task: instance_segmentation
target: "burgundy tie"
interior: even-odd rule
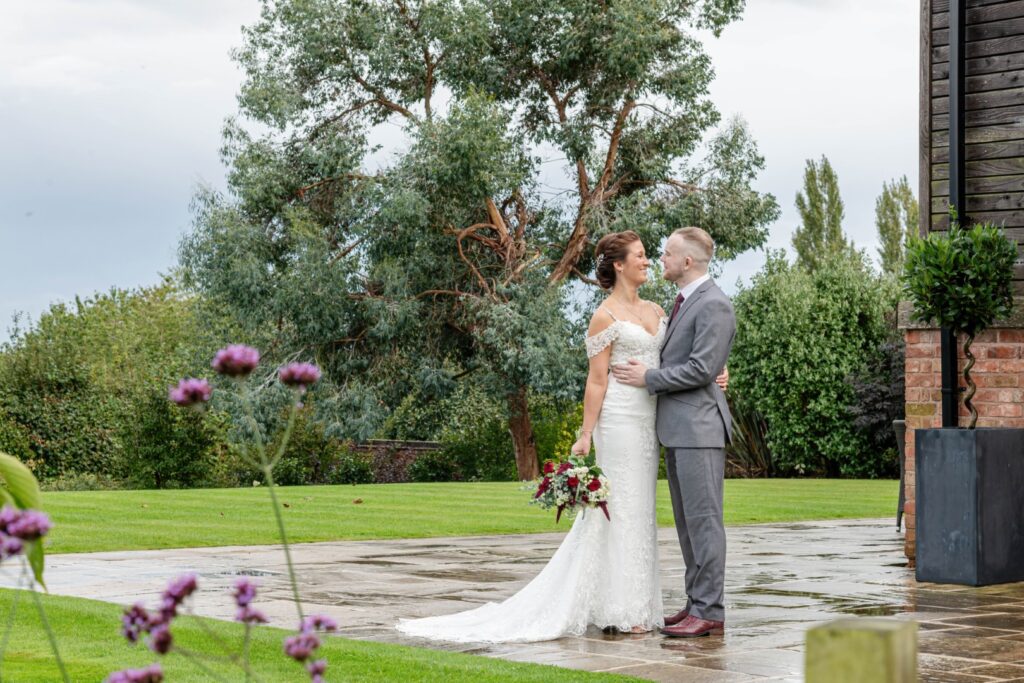
[[[675,303],[669,318],[669,324],[671,324],[679,309],[681,305],[684,301],[684,295],[680,292],[675,299]]]

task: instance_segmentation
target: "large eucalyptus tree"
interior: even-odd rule
[[[245,73],[239,116],[226,124],[224,154],[230,169],[230,197],[199,193],[195,228],[182,244],[182,264],[191,284],[224,303],[254,329],[268,329],[280,354],[302,349],[316,354],[337,387],[344,428],[360,436],[372,432],[382,414],[410,392],[443,393],[464,377],[505,398],[520,478],[531,478],[538,470],[527,400],[529,390],[578,396],[586,363],[569,343],[572,331],[566,312],[569,281],[590,282],[592,242],[610,230],[637,229],[653,254],[669,230],[699,223],[714,235],[723,259],[762,244],[778,210],[775,199],[750,187],[763,161],[742,122],[735,119],[713,132],[720,118],[707,96],[713,71],[698,36],[715,36],[741,13],[743,0],[265,0],[260,21],[247,28],[236,56]]]

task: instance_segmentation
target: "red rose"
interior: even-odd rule
[[[571,468],[571,464],[567,462],[566,463],[562,463],[559,467],[557,471],[558,474],[562,474]]]
[[[584,493],[581,497],[581,501],[586,504],[587,503],[589,502],[589,499],[587,495],[585,494]]]
[[[543,471],[546,474],[550,474],[554,472],[555,468],[553,461],[545,461]]]
[[[567,483],[570,488],[576,488],[579,484],[579,478],[575,476],[568,477]]]
[[[597,478],[594,478],[588,483],[587,488],[591,491],[596,491],[600,488],[601,484]]]

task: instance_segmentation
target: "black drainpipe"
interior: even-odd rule
[[[950,0],[949,13],[949,201],[956,211],[962,225],[970,224],[965,209],[965,80],[964,73],[966,64],[965,45],[965,26],[966,0]],[[958,427],[958,403],[957,340],[951,329],[942,328],[940,338],[942,397],[942,427]],[[924,209],[930,211],[930,207]]]

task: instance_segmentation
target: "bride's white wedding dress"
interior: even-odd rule
[[[609,520],[596,508],[577,515],[567,536],[543,570],[519,592],[500,603],[488,603],[477,608],[448,615],[400,621],[397,627],[403,633],[426,638],[459,642],[530,642],[583,634],[588,626],[651,629],[664,625],[658,565],[655,495],[659,450],[655,429],[656,401],[645,389],[619,384],[610,374],[608,387],[593,434],[597,460],[609,481]],[[617,320],[602,332],[586,339],[588,358],[612,344],[611,364],[620,364],[633,357],[649,367],[658,367],[666,323],[663,317],[656,334],[651,335],[640,324]]]

